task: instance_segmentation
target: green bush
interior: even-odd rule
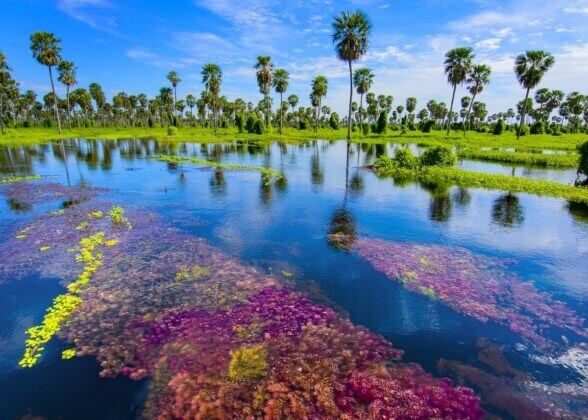
[[[495,135],[500,135],[504,132],[505,128],[505,124],[503,120],[501,119],[499,119],[494,126],[493,133]]]
[[[299,130],[304,130],[308,128],[307,122],[306,121],[301,119],[299,122]]]
[[[384,109],[383,111],[381,111],[376,124],[376,128],[375,132],[379,134],[385,134],[387,130],[387,124],[388,118],[387,113]]]
[[[526,125],[522,125],[522,127],[520,129],[520,135],[523,136],[528,135],[529,133],[529,127]]]
[[[369,124],[365,123],[363,124],[362,125],[362,131],[363,135],[368,135],[370,130]]]
[[[238,113],[235,117],[235,122],[239,133],[243,133],[245,128],[245,117],[243,113]]]
[[[542,121],[538,121],[531,125],[530,130],[530,134],[545,134],[545,129],[544,124]]]
[[[421,166],[451,166],[455,165],[457,161],[457,157],[455,152],[451,149],[445,146],[434,146],[426,149],[420,156],[420,162]]]
[[[580,158],[578,170],[578,175],[583,175],[588,177],[588,141],[586,141],[578,147],[578,151],[580,155]],[[584,186],[588,184],[588,178],[583,182]]]
[[[253,114],[250,114],[247,119],[245,125],[245,130],[249,133],[253,133],[253,128],[256,118],[254,118]]]
[[[395,150],[394,155],[394,161],[397,166],[401,168],[414,169],[418,168],[419,162],[419,158],[413,154],[411,150],[407,147],[400,147]]]
[[[337,113],[335,112],[333,112],[330,116],[329,123],[330,127],[335,130],[337,130],[339,127],[339,118]]]
[[[178,131],[177,127],[173,126],[169,126],[167,129],[167,135],[170,136],[175,136],[178,132]]]
[[[430,133],[432,129],[435,124],[434,120],[425,120],[421,125],[421,131],[425,133]]]
[[[264,133],[265,131],[265,127],[263,121],[260,119],[258,119],[254,122],[253,127],[253,133],[256,134],[260,135]]]

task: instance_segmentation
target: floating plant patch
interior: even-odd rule
[[[394,242],[377,239],[360,238],[352,245],[352,249],[372,264],[377,269],[394,281],[398,281],[408,289],[444,303],[455,310],[483,322],[490,320],[506,325],[514,332],[531,341],[541,348],[548,349],[555,344],[544,336],[544,331],[551,326],[572,332],[582,337],[588,337],[588,331],[584,326],[584,320],[562,302],[553,299],[546,293],[538,290],[530,283],[509,272],[502,261],[476,254],[462,248]]]

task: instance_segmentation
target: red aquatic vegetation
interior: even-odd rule
[[[584,320],[562,302],[555,300],[547,293],[537,290],[534,285],[509,272],[503,261],[479,255],[462,248],[394,242],[377,239],[360,238],[355,242],[352,249],[391,279],[399,282],[408,289],[444,303],[453,309],[483,322],[491,320],[506,325],[514,332],[535,343],[538,347],[548,349],[555,344],[545,337],[544,330],[549,327],[556,327],[567,330],[584,337],[588,337],[588,331],[584,326]]]

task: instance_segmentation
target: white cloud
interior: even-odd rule
[[[386,49],[382,50],[369,51],[365,58],[365,62],[371,60],[382,62],[383,61],[387,61],[393,58],[403,62],[407,62],[411,61],[411,57],[409,54],[402,51],[396,46],[388,46]]]
[[[577,7],[569,7],[564,9],[564,12],[570,14],[588,14],[588,7],[579,8]]]
[[[71,17],[86,24],[91,27],[112,34],[118,34],[117,28],[118,24],[116,18],[107,12],[115,7],[109,1],[105,0],[57,0],[57,8]]]
[[[476,42],[475,45],[476,47],[481,49],[490,50],[496,50],[500,47],[501,39],[502,38],[489,38]]]

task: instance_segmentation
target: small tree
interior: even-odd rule
[[[329,124],[332,129],[337,130],[339,127],[339,117],[337,113],[335,112],[334,112],[330,115]]]
[[[580,158],[578,170],[578,177],[576,181],[576,185],[581,185],[588,186],[588,140],[578,147],[578,151],[580,154]],[[580,181],[580,177],[582,175],[586,178],[582,181]]]
[[[376,132],[379,134],[385,134],[387,130],[387,122],[388,118],[386,110],[382,110],[379,115],[379,117],[376,124]]]

